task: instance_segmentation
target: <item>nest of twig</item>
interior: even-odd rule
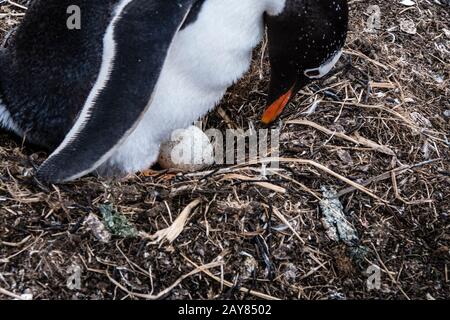
[[[46,154],[3,132],[0,136],[0,297],[35,298],[119,299],[123,298],[214,299],[224,298],[307,299],[347,299],[356,298],[421,299],[450,298],[449,278],[450,248],[449,224],[450,168],[449,164],[450,102],[449,78],[450,18],[448,7],[444,2],[419,0],[411,8],[386,0],[368,1],[350,1],[352,13],[351,31],[345,53],[334,74],[305,88],[281,119],[280,171],[261,179],[259,162],[235,167],[215,166],[204,172],[189,174],[160,171],[116,181],[87,177],[73,183],[45,188],[32,179],[33,167],[45,160]],[[264,107],[268,75],[267,60],[259,51],[255,53],[255,63],[248,75],[230,90],[220,107],[203,119],[206,128],[260,128],[259,118]],[[324,223],[324,189],[335,191],[339,204],[335,206],[353,229],[358,240],[344,241],[327,230],[333,223]],[[108,229],[111,237],[98,238],[95,231],[103,219],[101,210],[106,204],[136,229],[126,238]],[[0,8],[0,29],[4,36],[18,24],[28,1],[4,1]],[[366,31],[367,6],[377,4],[381,10],[381,29],[373,33]],[[381,271],[379,286],[369,287],[367,281],[373,266]],[[401,19],[411,20],[416,28],[416,34],[405,33],[400,26]]]

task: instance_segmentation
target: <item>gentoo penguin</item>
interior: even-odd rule
[[[228,87],[244,75],[251,63],[253,50],[262,40],[267,25],[271,71],[268,107],[262,118],[263,123],[270,123],[275,120],[297,91],[311,81],[328,73],[340,57],[347,33],[348,6],[345,0],[46,0],[34,0],[22,24],[0,52],[0,125],[25,138],[29,142],[54,150],[36,174],[40,180],[51,183],[70,181],[92,172],[108,175],[130,173],[146,169],[156,161],[160,145],[176,129],[186,127],[213,108],[222,98]],[[70,9],[74,6],[79,9],[80,28],[69,28]]]

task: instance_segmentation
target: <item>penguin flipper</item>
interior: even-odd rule
[[[120,0],[103,39],[103,61],[97,80],[74,125],[61,144],[39,168],[37,174],[39,180],[49,183],[59,183],[76,179],[93,171],[106,161],[137,125],[150,104],[156,85],[174,37],[179,30],[192,6],[193,0]]]

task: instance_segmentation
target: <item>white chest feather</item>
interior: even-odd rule
[[[151,105],[136,129],[108,161],[107,165],[118,166],[129,172],[145,169],[155,161],[158,155],[160,143],[168,139],[173,130],[186,127],[212,109],[222,98],[228,87],[242,77],[251,64],[252,51],[262,39],[264,31],[264,12],[278,13],[284,8],[285,0],[206,0],[196,21],[178,33],[175,37],[157,86]]]

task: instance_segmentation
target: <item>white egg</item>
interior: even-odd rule
[[[214,149],[207,135],[202,130],[195,126],[191,126],[187,128],[174,131],[169,141],[161,145],[159,160],[158,161],[161,166],[166,169],[175,169],[183,171],[196,171],[201,170],[214,163]]]

